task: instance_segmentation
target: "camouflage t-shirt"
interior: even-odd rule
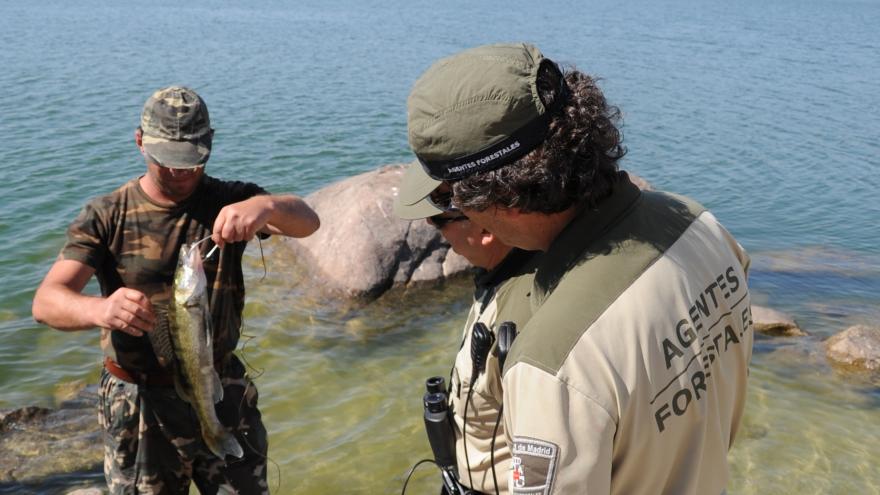
[[[215,218],[223,207],[267,192],[253,183],[219,181],[206,175],[196,190],[185,202],[174,206],[163,206],[150,199],[139,185],[139,179],[131,180],[112,193],[91,200],[68,228],[68,240],[61,252],[61,258],[79,261],[95,269],[102,293],[106,298],[121,287],[136,289],[146,294],[157,309],[166,308],[172,296],[171,288],[180,246],[210,236]],[[239,338],[245,291],[240,262],[247,242],[239,242],[226,245],[204,263],[213,324],[215,361],[224,358],[235,349]],[[104,354],[131,372],[154,373],[162,370],[147,336],[134,337],[122,332],[102,329],[101,344]]]

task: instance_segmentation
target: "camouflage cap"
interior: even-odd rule
[[[163,166],[173,168],[186,168],[204,164],[210,156],[213,132],[211,128],[207,106],[202,98],[193,90],[183,86],[171,86],[156,91],[145,103],[141,117],[142,140],[145,151]]]
[[[409,143],[428,175],[439,180],[457,180],[482,171],[493,170],[519,159],[543,142],[549,122],[549,113],[539,95],[536,82],[540,67],[546,63],[558,68],[533,45],[520,43],[487,45],[470,49],[437,61],[415,82],[407,102]]]
[[[443,213],[442,209],[438,208],[430,199],[430,194],[443,182],[432,178],[426,173],[418,162],[413,162],[407,166],[397,195],[394,199],[393,210],[398,217],[410,220],[426,218]]]

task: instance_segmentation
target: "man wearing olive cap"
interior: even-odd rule
[[[747,284],[748,256],[711,213],[690,199],[666,193],[640,191],[617,166],[625,153],[618,128],[619,110],[608,104],[591,76],[576,70],[563,71],[532,45],[481,46],[435,62],[415,83],[408,101],[408,141],[427,174],[452,186],[452,205],[508,245],[541,251],[530,296],[531,318],[514,343],[502,374],[504,422],[512,453],[509,487],[512,493],[534,494],[603,493],[626,494],[724,494],[728,478],[727,456],[742,416],[753,336]]]
[[[464,257],[477,268],[474,280],[474,294],[450,378],[450,407],[455,435],[455,450],[459,482],[477,493],[507,493],[507,476],[510,466],[510,452],[501,422],[501,382],[498,345],[484,347],[485,363],[482,371],[474,373],[473,344],[475,324],[482,323],[493,336],[492,340],[497,344],[499,326],[505,322],[511,322],[520,329],[530,317],[528,294],[534,269],[534,253],[505,245],[492,234],[477,225],[455,208],[442,208],[438,205],[451,195],[448,185],[427,175],[417,161],[408,165],[394,203],[394,211],[399,217],[412,220],[426,218],[450,244],[453,250]]]
[[[269,493],[266,481],[266,434],[257,405],[257,390],[234,352],[239,338],[244,297],[241,261],[245,246],[255,235],[308,236],[320,226],[317,215],[295,195],[270,195],[257,184],[221,181],[205,175],[205,166],[211,152],[213,133],[205,101],[187,87],[171,86],[153,93],[144,106],[140,125],[135,132],[135,141],[146,163],[146,173],[131,180],[109,194],[91,200],[68,228],[68,240],[34,296],[33,313],[35,320],[63,331],[85,330],[100,326],[104,365],[101,381],[99,419],[104,430],[105,476],[111,493],[187,493],[192,479],[202,493]],[[209,237],[220,247],[219,253],[204,260],[213,331],[214,361],[223,386],[223,399],[216,404],[217,416],[244,449],[242,459],[219,459],[204,445],[193,409],[175,393],[169,360],[155,340],[164,328],[162,310],[172,297],[172,282],[181,246]],[[98,278],[102,296],[82,295],[82,291],[93,274]]]

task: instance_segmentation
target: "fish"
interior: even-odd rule
[[[223,398],[223,389],[219,375],[214,367],[213,336],[207,291],[207,280],[197,242],[181,246],[173,283],[173,296],[167,310],[168,328],[176,361],[176,371],[173,376],[177,394],[192,406],[199,421],[202,437],[209,450],[220,459],[224,459],[229,455],[239,458],[243,457],[243,450],[236,438],[221,424],[216,414],[215,404]]]

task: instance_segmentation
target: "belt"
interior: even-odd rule
[[[109,357],[105,357],[104,362],[104,367],[109,373],[123,381],[134,384],[153,386],[173,386],[174,382],[173,375],[161,373],[148,374],[142,373],[132,373],[126,370],[121,367]]]
[[[174,379],[171,374],[163,373],[155,373],[151,374],[139,373],[132,373],[121,367],[110,358],[105,356],[104,362],[104,366],[110,374],[128,383],[151,386],[174,386]],[[228,357],[214,363],[214,367],[220,377],[224,376],[222,372],[228,359]]]

